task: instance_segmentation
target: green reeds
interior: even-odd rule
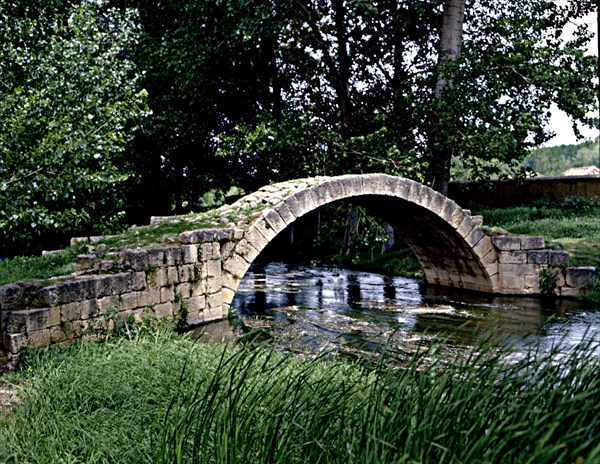
[[[0,462],[41,462],[290,463],[323,462],[356,463],[475,463],[492,462],[545,463],[600,462],[600,364],[598,343],[584,342],[571,349],[535,347],[521,354],[495,346],[483,345],[451,357],[433,345],[407,357],[389,352],[373,368],[334,361],[327,357],[308,359],[281,354],[268,347],[234,349],[204,345],[160,331],[136,337],[133,342],[115,341],[30,353],[22,371],[7,379],[19,384],[19,404],[8,417],[0,419]]]

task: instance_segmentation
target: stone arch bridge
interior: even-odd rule
[[[160,242],[136,248],[108,249],[99,236],[72,240],[88,242],[88,254],[79,256],[76,273],[46,285],[31,283],[16,283],[0,287],[0,332],[5,349],[16,354],[22,347],[44,346],[84,336],[92,329],[111,322],[107,315],[140,318],[149,308],[158,316],[172,318],[184,316],[191,325],[226,318],[240,281],[252,263],[270,242],[298,219],[324,205],[341,200],[347,200],[360,205],[389,222],[407,242],[422,265],[428,284],[496,294],[535,295],[540,293],[540,270],[549,269],[554,273],[557,296],[574,296],[596,274],[596,268],[569,268],[567,252],[546,250],[542,237],[487,236],[477,220],[450,199],[415,181],[383,174],[369,174],[302,179],[266,186],[230,205],[196,216],[153,218],[151,228],[167,223],[185,223],[185,232],[165,237]]]

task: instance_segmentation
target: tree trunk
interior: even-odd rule
[[[452,78],[445,73],[444,66],[449,60],[456,59],[461,53],[465,6],[466,0],[446,0],[444,4],[444,10],[439,53],[438,58],[438,77],[434,93],[437,102],[444,102],[446,90],[452,87]],[[452,153],[449,149],[442,147],[444,122],[438,113],[435,117],[435,125],[431,142],[431,155],[428,178],[433,188],[443,194],[447,196]]]

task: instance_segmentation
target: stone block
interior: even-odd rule
[[[245,235],[244,237],[250,245],[251,244],[256,250],[262,250],[268,245],[269,241],[257,228],[251,227]]]
[[[222,272],[222,265],[221,261],[214,261],[209,261],[204,263],[201,269],[197,268],[195,273],[196,279],[192,282],[201,281],[206,282],[210,275],[220,275]]]
[[[82,320],[88,320],[86,319],[97,317],[100,313],[99,307],[97,299],[90,299],[80,303],[80,315]]]
[[[175,291],[176,299],[177,299],[179,295],[179,298],[184,299],[188,298],[193,295],[192,294],[192,284],[190,283],[180,283],[175,286]]]
[[[162,287],[160,290],[160,303],[172,302],[173,301],[175,297],[175,293],[174,286],[172,285],[170,286]]]
[[[206,292],[211,294],[214,293],[221,292],[223,285],[223,281],[222,277],[219,275],[217,276],[209,276],[206,282],[205,291]]]
[[[0,314],[3,331],[11,333],[28,333],[48,328],[53,326],[60,325],[60,307],[50,308],[31,309],[12,311],[5,311]]]
[[[172,302],[168,301],[170,302],[165,302],[154,306],[154,313],[156,317],[161,318],[169,318],[173,316],[173,306]]]
[[[114,295],[118,295],[132,291],[131,290],[131,277],[130,273],[120,273],[118,274],[111,275],[109,280],[110,286],[110,294]]]
[[[492,236],[491,239],[494,246],[500,251],[513,251],[521,249],[521,241],[519,237],[507,236]]]
[[[119,310],[130,310],[134,309],[138,307],[137,300],[138,302],[138,292],[132,292],[124,294],[119,296]]]
[[[81,306],[82,306],[80,302],[76,302],[74,303],[70,303],[63,305],[59,307],[60,311],[60,317],[61,321],[73,321],[81,318]]]
[[[128,249],[123,252],[123,261],[124,267],[130,269],[134,271],[147,271],[149,268],[149,263],[148,256],[145,250],[140,250]]]
[[[520,275],[506,275],[501,273],[499,277],[499,283],[501,288],[507,292],[516,294],[523,293],[525,289],[525,283],[524,276]]]
[[[461,223],[457,229],[457,233],[466,240],[466,239],[472,232],[476,227],[469,216],[465,216],[464,220]],[[477,229],[479,229],[478,226]]]
[[[566,270],[566,283],[568,287],[578,288],[582,288],[589,284],[593,281],[597,274],[597,269],[594,267],[568,267]]]
[[[432,192],[430,199],[429,206],[430,211],[439,216],[443,210],[445,206],[447,201],[446,197],[437,192]]]
[[[502,251],[499,255],[499,264],[526,264],[528,256],[526,251]]]
[[[517,275],[538,275],[538,266],[533,264],[511,263],[499,263],[499,272],[504,275],[510,274]]]
[[[282,202],[277,205],[274,209],[279,215],[286,224],[289,225],[295,221],[296,217],[291,210],[289,206],[286,202]]]
[[[50,328],[50,340],[52,344],[61,342],[67,338],[61,326],[55,326]]]
[[[50,328],[45,328],[47,329],[43,329],[27,333],[28,343],[28,348],[35,348],[46,347],[51,344],[51,332]]]
[[[177,266],[170,266],[166,268],[165,268],[167,275],[167,285],[174,285],[179,283],[179,267]]]
[[[113,308],[118,308],[119,304],[119,297],[112,295],[97,300],[98,310],[99,314],[107,314],[111,312]]]
[[[524,285],[526,289],[531,289],[534,293],[538,293],[540,292],[539,285],[539,277],[536,275],[527,275],[525,276],[524,277]]]
[[[531,264],[545,265],[548,264],[549,258],[549,250],[532,250],[527,253],[527,262]]]
[[[250,263],[260,254],[260,251],[255,248],[247,239],[243,239],[239,241],[235,247],[235,252],[245,258],[244,259]]]
[[[181,247],[181,256],[183,264],[193,264],[198,262],[198,247],[195,245],[186,245]]]
[[[263,210],[263,216],[265,220],[269,226],[276,234],[280,232],[288,226],[278,213],[271,209]]]
[[[474,247],[485,237],[485,235],[481,229],[477,226],[474,226],[470,233],[465,237],[465,240],[469,246]]]
[[[86,272],[94,270],[96,266],[97,260],[97,256],[94,254],[83,254],[77,256],[76,261],[76,272]]]
[[[268,222],[264,218],[259,220],[254,224],[254,228],[256,228],[269,242],[274,239],[278,232],[272,228]]]
[[[231,288],[223,287],[222,293],[222,297],[223,305],[227,307],[230,307],[232,302],[235,295],[235,291]]]
[[[142,292],[138,292],[137,308],[138,307],[142,308],[160,304],[160,289],[151,289]]]
[[[180,242],[185,245],[200,244],[200,243],[224,241],[233,239],[234,229],[228,228],[214,228],[212,229],[201,229],[193,231],[187,231],[180,233],[178,237]]]
[[[178,276],[176,281],[180,283],[191,282],[197,280],[196,271],[196,265],[190,264],[185,265],[180,265],[177,269]],[[215,261],[209,261],[211,262],[203,264],[202,268],[207,267],[209,263],[214,262]],[[165,286],[170,282],[165,281],[163,286]]]
[[[147,282],[149,287],[154,288],[163,288],[161,287],[172,285],[173,283],[169,278],[169,273],[167,267],[157,268],[154,272],[147,272]],[[194,266],[192,265],[182,265],[176,268],[178,273],[177,279],[181,280],[182,275],[181,270],[182,268],[187,269]]]
[[[317,208],[315,201],[313,198],[310,190],[304,190],[295,194],[294,196],[287,199],[285,201],[288,205],[296,217],[300,217],[308,212],[312,211]]]
[[[146,273],[144,272],[131,272],[129,276],[130,276],[131,282],[131,290],[135,291],[139,291],[147,289],[146,288]]]
[[[565,297],[576,297],[582,293],[582,289],[578,288],[568,287],[561,287],[563,288],[559,288],[559,292],[560,296]]]
[[[380,190],[379,186],[380,176],[379,174],[369,174],[361,176],[363,187],[363,194],[375,194],[375,195],[379,194]]]
[[[250,265],[250,263],[240,256],[235,254],[228,260],[223,264],[223,271],[228,273],[240,279],[244,276]]]
[[[24,348],[28,348],[28,340],[26,335],[22,333],[3,333],[3,346],[9,353],[13,354],[17,354]]]
[[[193,247],[198,248],[193,245],[187,245],[184,247],[175,246],[164,248],[164,265],[170,267],[179,265],[183,263],[183,258],[182,254],[185,247]],[[197,258],[197,252],[196,254],[196,260]]]
[[[536,237],[522,236],[518,238],[520,238],[521,242],[521,250],[543,250],[545,246],[544,237]]]
[[[471,217],[472,220],[477,226],[481,227],[483,225],[484,221],[484,219],[482,215],[474,215],[472,216]]]
[[[548,256],[548,264],[551,266],[556,266],[562,264],[569,264],[570,258],[568,252],[564,251],[558,251],[550,250]]]
[[[312,198],[313,198],[315,206],[318,207],[325,205],[329,202],[327,190],[326,186],[322,185],[316,185],[310,189]]]
[[[459,208],[458,208],[451,212],[452,213],[448,221],[449,224],[453,229],[458,230],[463,222],[469,217]]]
[[[147,254],[148,261],[149,267],[160,267],[164,265],[166,260],[165,259],[165,254],[163,248],[150,248],[145,250]]]

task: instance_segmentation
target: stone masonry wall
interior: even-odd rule
[[[546,249],[543,237],[516,236],[493,236],[492,242],[498,253],[498,293],[509,294],[524,294],[537,295],[541,294],[540,283],[540,273],[544,270],[552,271],[555,287],[555,295],[563,297],[570,297],[579,295],[581,290],[596,277],[597,271],[595,267],[569,267],[569,254],[565,251],[550,250]]]
[[[126,250],[112,255],[88,254],[79,257],[77,273],[66,280],[57,280],[48,284],[34,283],[14,283],[0,287],[0,332],[4,349],[14,354],[26,347],[32,348],[70,342],[74,339],[93,335],[96,329],[112,329],[116,321],[131,318],[138,321],[147,313],[171,320],[183,316],[190,326],[224,318],[221,291],[221,260],[220,241],[233,238],[233,232],[226,230],[204,230],[181,234],[180,238],[183,243],[179,245]]]

